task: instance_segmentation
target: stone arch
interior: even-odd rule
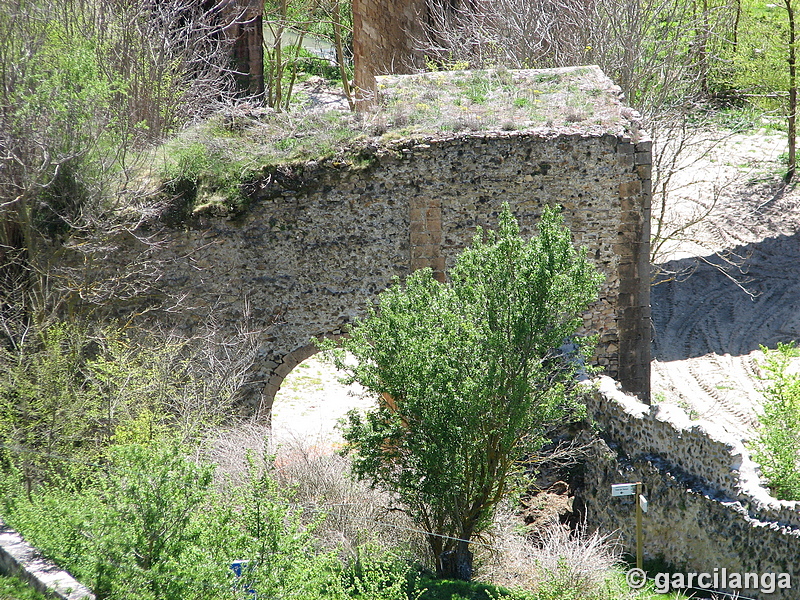
[[[319,352],[318,347],[312,343],[294,349],[283,356],[281,361],[271,372],[262,390],[262,397],[260,410],[265,417],[271,420],[271,412],[275,397],[287,375],[296,367],[305,360]]]
[[[340,335],[365,312],[380,291],[418,268],[429,267],[442,278],[460,251],[469,245],[477,228],[492,229],[504,202],[509,203],[525,236],[533,233],[543,206],[559,204],[577,245],[587,246],[605,278],[598,301],[587,310],[581,331],[600,335],[594,363],[621,382],[623,389],[649,399],[650,347],[649,246],[651,142],[624,125],[621,113],[610,129],[589,124],[580,132],[574,124],[550,130],[491,131],[395,140],[375,141],[366,164],[328,159],[276,168],[257,185],[246,213],[235,218],[202,214],[194,215],[183,229],[164,229],[159,247],[162,272],[152,294],[185,297],[185,306],[213,308],[222,323],[233,331],[251,306],[248,328],[259,332],[259,346],[240,412],[267,418],[275,395],[289,371],[318,350],[310,344],[313,337]],[[562,85],[569,81],[597,89],[607,111],[619,106],[616,88],[595,66],[554,70]],[[164,320],[176,328],[191,331],[197,317],[189,310],[165,313]],[[403,87],[420,77],[385,77],[381,85]],[[117,253],[122,261],[142,254],[139,241],[132,241],[130,252]],[[519,77],[534,77],[536,72],[519,71]],[[108,268],[120,268],[115,260]]]

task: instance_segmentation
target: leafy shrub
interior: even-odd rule
[[[348,375],[383,401],[364,415],[351,411],[343,433],[358,477],[396,496],[399,505],[427,535],[438,575],[469,580],[473,571],[469,540],[487,530],[498,504],[518,487],[522,456],[538,454],[556,427],[580,416],[582,408],[576,378],[594,341],[574,337],[585,308],[596,296],[601,277],[582,251],[575,249],[562,217],[554,209],[546,208],[538,225],[539,236],[523,240],[516,220],[504,202],[497,233],[477,233],[472,246],[460,254],[446,284],[437,282],[430,269],[418,271],[379,294],[379,308],[353,327],[348,338],[321,344]],[[573,339],[577,350],[569,358],[559,347]],[[348,363],[338,344],[353,354],[356,364]]]
[[[134,444],[112,447],[108,454],[107,474],[82,490],[64,480],[47,484],[38,490],[31,502],[19,497],[7,513],[13,526],[20,529],[29,541],[93,589],[99,598],[123,598],[134,589],[140,599],[167,600],[182,598],[187,580],[197,580],[195,565],[198,555],[193,546],[199,534],[195,514],[207,501],[211,477],[210,467],[194,463],[185,457],[177,445]]]
[[[234,560],[244,560],[251,566],[244,575],[247,587],[256,590],[262,597],[299,598],[326,597],[323,591],[329,589],[339,598],[344,587],[337,561],[330,555],[316,553],[311,528],[302,524],[302,511],[290,505],[266,473],[256,473],[231,495],[219,496],[212,487],[212,465],[190,459],[182,446],[167,441],[147,444],[114,445],[108,451],[108,461],[95,483],[80,490],[65,480],[41,486],[29,501],[20,485],[13,500],[6,499],[4,514],[12,525],[22,531],[28,540],[94,590],[99,599],[175,600],[190,598],[227,598],[232,596],[234,575],[230,568]],[[4,490],[14,489],[7,476]]]
[[[220,338],[212,326],[201,340],[124,331],[113,327],[98,329],[75,323],[60,323],[29,333],[24,343],[12,349],[0,348],[0,443],[6,465],[13,465],[21,471],[30,485],[59,473],[74,472],[83,463],[94,464],[103,457],[106,447],[112,442],[149,442],[169,431],[186,442],[225,418],[240,386],[252,355],[245,338]],[[217,356],[216,352],[229,352],[235,348],[236,356]]]
[[[770,383],[764,391],[766,399],[763,409],[763,414],[759,416],[760,427],[753,444],[754,458],[759,463],[770,488],[777,498],[785,500],[800,500],[800,374],[789,370],[791,359],[800,356],[800,351],[792,344],[779,344],[775,352],[762,347],[766,355],[765,367]]]

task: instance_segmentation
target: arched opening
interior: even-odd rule
[[[351,408],[365,409],[374,405],[377,400],[365,394],[363,389],[359,384],[345,385],[340,380],[344,374],[336,369],[333,365],[322,360],[322,356],[314,353],[295,364],[284,377],[274,398],[271,413],[272,439],[276,442],[297,442],[332,450],[341,445],[343,440],[336,426]]]

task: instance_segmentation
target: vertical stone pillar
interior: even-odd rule
[[[429,198],[417,194],[410,203],[410,263],[412,272],[421,268],[430,267],[433,271],[434,277],[442,283],[445,279],[445,259],[442,253],[442,233],[441,200],[437,198]]]
[[[374,98],[376,92],[375,76],[379,75],[412,73],[424,67],[424,54],[417,47],[422,34],[422,23],[426,13],[426,0],[352,0],[353,22],[354,80],[363,104]]]
[[[621,178],[619,188],[621,220],[616,247],[620,259],[619,266],[618,325],[619,345],[619,368],[617,377],[625,391],[636,395],[645,403],[650,403],[651,330],[649,241],[650,235],[652,142],[648,139],[634,143],[629,140],[621,140],[617,147]]]

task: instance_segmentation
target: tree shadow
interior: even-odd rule
[[[778,342],[787,342],[800,338],[800,233],[767,239],[735,248],[730,253],[670,261],[657,266],[662,271],[651,290],[653,329],[653,358],[662,361],[672,361],[712,354],[746,355],[762,346],[775,347]]]

